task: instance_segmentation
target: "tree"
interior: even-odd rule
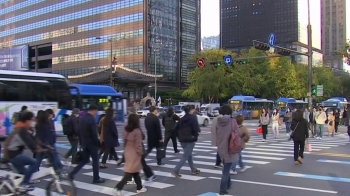
[[[329,98],[335,95],[339,95],[340,93],[340,88],[341,82],[339,77],[334,77],[334,75],[331,69],[323,67],[314,67],[313,70],[313,83],[316,84],[323,85],[323,97]]]
[[[230,72],[232,68],[225,65],[223,65],[223,56],[228,55],[235,57],[236,55],[229,51],[221,50],[223,49],[217,50],[213,49],[199,52],[194,55],[190,58],[190,62],[195,63],[197,58],[204,58],[206,62],[205,67],[201,68],[196,68],[192,71],[188,73],[189,88],[184,91],[183,95],[191,99],[204,99],[210,102],[212,102],[219,98],[227,97],[229,90],[228,90],[230,82]],[[210,65],[210,62],[221,62],[222,64],[221,66],[217,67]]]

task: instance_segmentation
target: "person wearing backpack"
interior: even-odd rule
[[[76,159],[77,150],[78,144],[78,123],[80,110],[76,108],[75,107],[72,111],[72,115],[65,118],[62,123],[63,127],[63,132],[67,137],[67,138],[71,145],[71,147],[65,155],[64,158],[66,159],[71,156],[72,156],[71,163],[74,164],[78,164],[78,162]]]
[[[230,174],[234,174],[233,175],[237,174],[236,168],[237,164],[239,165],[241,169],[240,172],[244,172],[244,171],[249,168],[245,166],[242,159],[242,152],[245,147],[245,144],[249,141],[250,137],[250,135],[248,129],[243,125],[244,117],[243,115],[238,115],[236,118],[237,123],[241,132],[240,137],[241,135],[242,141],[242,149],[239,153],[239,158],[238,162],[234,162],[232,165]]]
[[[162,121],[162,125],[164,126],[165,130],[164,148],[166,149],[169,141],[171,138],[174,150],[174,153],[178,153],[180,152],[177,147],[177,141],[176,137],[174,133],[174,129],[176,124],[176,121],[179,121],[180,119],[174,112],[172,107],[169,107],[167,111],[166,115],[163,116]]]
[[[229,194],[227,190],[231,188],[231,184],[232,184],[230,175],[230,171],[233,163],[239,161],[239,154],[242,148],[242,140],[240,136],[240,130],[236,120],[231,117],[232,113],[232,109],[229,105],[225,105],[221,107],[221,112],[223,117],[217,119],[217,124],[216,128],[218,149],[219,157],[221,158],[223,165],[219,194],[224,195]]]
[[[195,145],[195,142],[197,142],[200,130],[198,122],[196,118],[194,118],[193,114],[195,110],[195,109],[190,106],[184,106],[185,115],[181,118],[175,128],[175,135],[177,136],[180,143],[183,149],[183,154],[181,159],[178,163],[174,169],[171,174],[175,177],[177,178],[181,178],[182,177],[179,173],[179,171],[186,161],[188,161],[189,167],[191,168],[192,174],[192,175],[196,175],[200,173],[200,170],[199,170],[194,166],[192,153]]]
[[[20,114],[24,113],[28,111],[28,107],[26,106],[22,106],[21,109],[21,111],[17,112],[14,113],[11,119],[11,123],[14,125],[16,124],[19,119]]]

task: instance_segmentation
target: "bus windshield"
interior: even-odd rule
[[[278,110],[283,110],[281,111],[286,110],[287,106],[287,103],[285,102],[278,102],[277,101],[276,106]]]
[[[230,102],[229,102],[231,107],[233,111],[240,111],[242,108],[242,101],[238,100],[230,100]]]

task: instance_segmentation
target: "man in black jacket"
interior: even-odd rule
[[[150,112],[145,119],[145,125],[147,132],[147,138],[148,144],[147,155],[155,148],[157,149],[163,146],[163,142],[162,135],[161,127],[159,119],[157,116],[157,111],[155,106],[151,106],[149,109]],[[158,165],[162,165],[161,158],[158,158],[157,156],[157,163]]]
[[[64,157],[66,159],[71,156],[72,156],[71,164],[78,164],[76,158],[78,143],[78,123],[80,110],[78,108],[74,108],[72,111],[72,115],[68,117],[65,120],[65,125],[63,125],[63,131],[64,133],[66,128],[67,138],[71,145],[71,147],[68,151]]]
[[[164,125],[165,131],[164,147],[167,148],[167,145],[170,139],[172,140],[173,147],[174,149],[174,153],[178,153],[180,152],[177,147],[177,141],[176,136],[174,132],[176,121],[180,120],[180,119],[174,112],[172,107],[169,107],[167,111],[166,115],[163,116],[162,121],[162,122],[163,127]]]
[[[84,154],[83,158],[77,166],[73,169],[69,175],[70,178],[73,179],[75,174],[77,174],[83,166],[90,162],[90,156],[92,160],[93,174],[93,183],[102,183],[106,181],[100,178],[99,173],[99,165],[98,152],[100,143],[99,142],[96,125],[95,116],[97,113],[98,109],[96,105],[90,105],[87,113],[79,119],[78,127],[79,135],[79,142]]]

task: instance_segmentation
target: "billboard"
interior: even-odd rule
[[[1,49],[0,52],[0,70],[29,70],[28,55],[28,45],[22,45],[20,46],[15,46],[7,48]]]

